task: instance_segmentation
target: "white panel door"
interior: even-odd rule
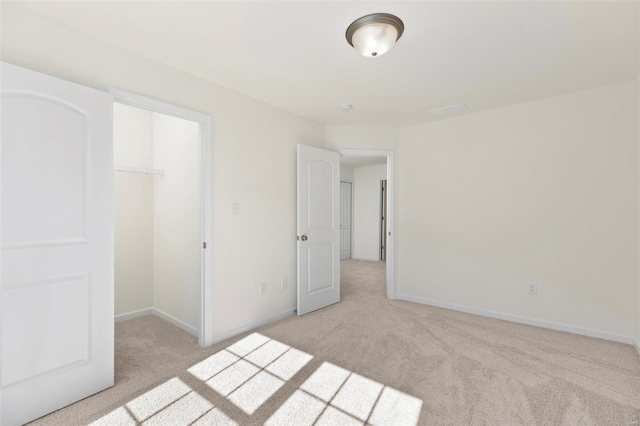
[[[298,144],[297,159],[297,222],[298,240],[297,244],[298,270],[297,314],[302,315],[340,301],[340,267],[339,262],[340,240],[340,185],[339,177],[340,173],[339,154],[335,152]]]
[[[352,207],[352,183],[348,182],[340,182],[340,260],[351,259],[351,229]]]
[[[0,90],[2,104],[1,117],[1,206],[0,237],[1,249],[2,391],[0,424],[18,426],[114,385],[113,236],[112,95],[2,62]]]

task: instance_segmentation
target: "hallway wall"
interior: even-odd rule
[[[386,164],[367,166],[354,168],[353,203],[354,207],[353,216],[353,259],[359,259],[376,261],[380,259],[380,220],[381,216],[380,181],[386,179],[387,173]]]

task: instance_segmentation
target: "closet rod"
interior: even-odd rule
[[[114,166],[114,171],[118,171],[138,173],[148,174],[152,174],[164,176],[164,170],[152,169],[134,167],[124,166],[116,166],[118,165]]]

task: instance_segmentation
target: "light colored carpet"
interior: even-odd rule
[[[81,425],[101,419],[104,424],[135,424],[131,416],[151,424],[224,424],[231,421],[240,424],[348,424],[358,419],[393,426],[412,423],[435,425],[505,425],[528,424],[551,425],[636,425],[640,420],[640,357],[631,346],[400,301],[386,300],[383,263],[352,260],[342,262],[342,302],[302,317],[292,317],[209,348],[199,348],[194,337],[160,319],[150,316],[116,324],[116,386],[33,422],[38,425]],[[266,365],[267,369],[246,380]]]

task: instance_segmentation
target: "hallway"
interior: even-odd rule
[[[340,262],[341,270],[341,301],[349,300],[353,298],[365,297],[369,294],[375,298],[386,298],[385,261],[373,261],[350,259]]]

